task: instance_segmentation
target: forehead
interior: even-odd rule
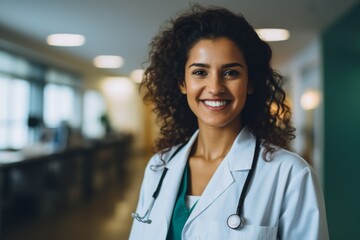
[[[228,38],[224,37],[220,37],[212,39],[202,39],[195,43],[189,51],[188,56],[187,63],[195,61],[217,62],[226,61],[234,61],[238,62],[245,63],[245,60],[241,49],[237,45],[236,43]]]

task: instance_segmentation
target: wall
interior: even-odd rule
[[[132,133],[134,137],[134,147],[137,151],[141,151],[144,149],[145,139],[145,128],[147,128],[147,122],[145,122],[145,115],[144,106],[138,90],[138,86],[131,79],[124,77],[106,77],[100,82],[102,92],[105,98],[106,103],[111,124],[115,131],[119,132]]]
[[[320,93],[323,91],[323,83],[321,71],[321,45],[320,40],[317,36],[303,48],[300,52],[284,65],[280,66],[280,72],[286,76],[288,81],[286,87],[289,99],[291,99],[291,103],[293,114],[293,122],[296,129],[296,137],[293,146],[295,152],[299,154],[315,168],[319,179],[323,186],[323,157],[322,153],[323,141],[323,103],[321,100],[319,105],[315,109],[307,110],[303,109],[301,105],[301,98],[303,94],[310,90],[314,90]]]
[[[360,193],[358,184],[360,181],[360,159],[359,152],[360,120],[360,8],[360,2],[353,8],[347,14],[329,27],[322,35],[324,71],[324,91],[325,104],[324,109],[325,113],[324,117],[325,121],[324,131],[325,137],[324,153],[325,161],[325,198],[327,206],[328,223],[331,239],[360,239],[360,231],[357,229],[359,220],[360,210]]]

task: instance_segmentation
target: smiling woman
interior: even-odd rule
[[[235,14],[223,8],[206,8],[196,5],[171,22],[152,40],[149,65],[145,72],[141,88],[145,93],[145,100],[153,103],[161,127],[160,136],[155,145],[157,152],[150,160],[146,169],[136,213],[131,214],[135,218],[129,239],[215,239],[316,239],[327,240],[328,234],[323,199],[320,188],[310,166],[300,157],[286,150],[294,136],[294,129],[291,124],[291,111],[285,102],[286,95],[281,86],[285,79],[273,70],[270,63],[272,53],[268,44],[261,40],[253,28],[241,15]]]

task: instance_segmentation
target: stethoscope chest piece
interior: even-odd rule
[[[237,214],[233,214],[229,216],[227,220],[227,225],[232,229],[238,229],[239,227],[243,225],[244,221],[244,219],[238,215]]]

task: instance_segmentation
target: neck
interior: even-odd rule
[[[195,147],[193,150],[194,155],[203,158],[204,160],[211,161],[222,160],[226,155],[230,149],[234,141],[241,129],[240,123],[236,128],[232,127],[218,128],[206,127],[202,127],[199,124],[199,133]]]

